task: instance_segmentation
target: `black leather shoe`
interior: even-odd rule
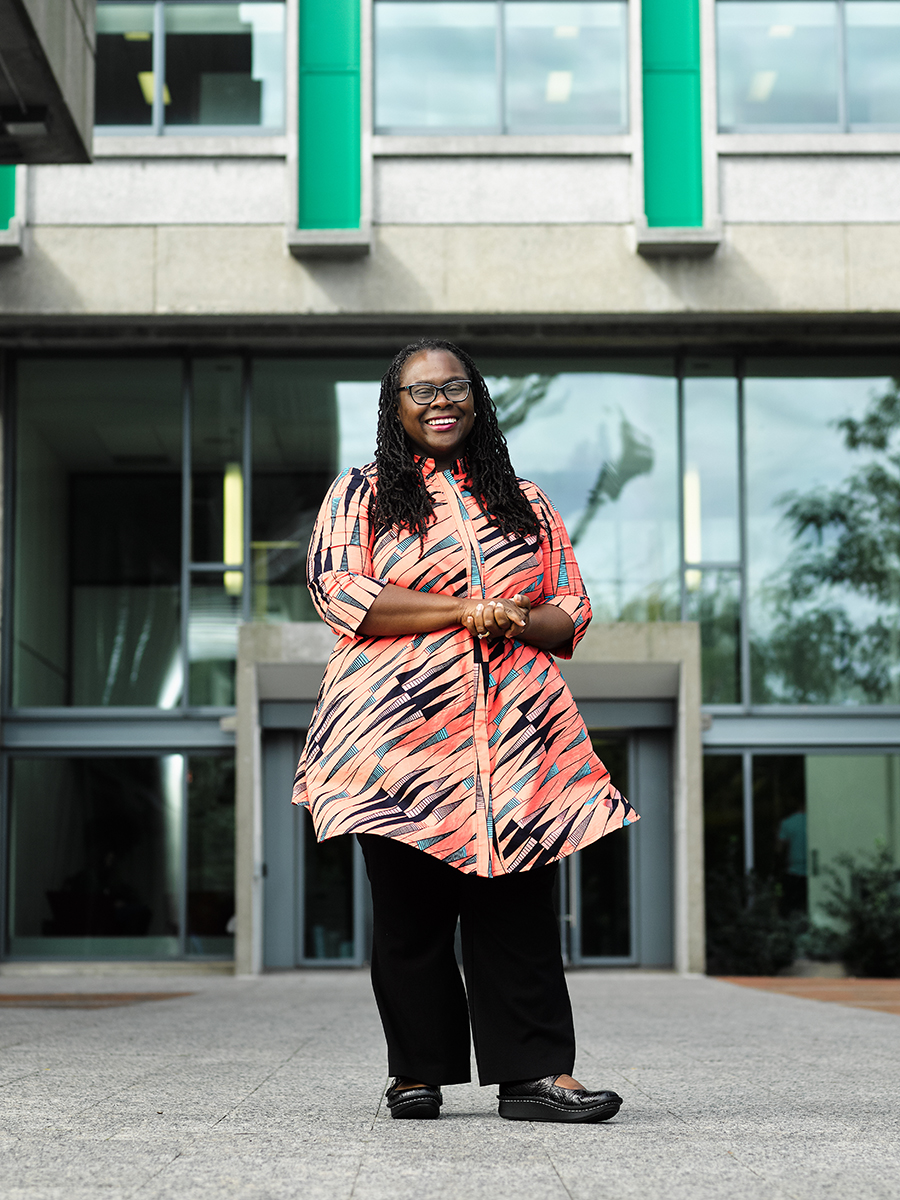
[[[623,1102],[620,1096],[609,1090],[597,1091],[564,1088],[556,1085],[556,1074],[539,1079],[515,1083],[501,1084],[499,1090],[499,1115],[505,1119],[536,1121],[590,1123],[606,1121],[617,1114]]]
[[[408,1086],[413,1081],[395,1078],[386,1092],[387,1105],[393,1119],[438,1119],[441,1107],[443,1100],[439,1087],[426,1084],[412,1087]]]

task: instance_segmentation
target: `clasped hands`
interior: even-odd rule
[[[493,638],[513,638],[520,635],[527,627],[530,619],[531,601],[523,594],[519,593],[512,597],[489,600],[468,599],[462,602],[459,621],[473,636],[480,639]]]

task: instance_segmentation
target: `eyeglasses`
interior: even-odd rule
[[[443,385],[419,384],[402,387],[398,390],[407,390],[412,400],[417,404],[424,406],[433,402],[440,391],[448,401],[457,402],[468,398],[471,380],[451,380]]]

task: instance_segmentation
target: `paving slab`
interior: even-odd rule
[[[500,1120],[496,1112],[496,1088],[447,1087],[441,1121],[394,1122],[382,1102],[386,1079],[384,1046],[365,971],[295,971],[247,979],[213,975],[0,975],[0,1197],[4,1200],[288,1200],[469,1200],[656,1200],[900,1200],[900,1120],[896,1098],[900,1067],[900,1015],[867,1007],[822,1002],[792,988],[766,988],[667,973],[578,971],[568,975],[580,1041],[576,1073],[588,1086],[612,1086],[626,1099],[619,1117],[603,1125],[581,1127]],[[15,996],[32,996],[32,1007],[17,1007]],[[189,992],[150,1002],[149,994]]]

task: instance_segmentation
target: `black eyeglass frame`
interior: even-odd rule
[[[404,390],[408,391],[413,402],[423,407],[434,402],[439,392],[451,403],[463,401],[469,397],[472,381],[468,379],[452,379],[441,385],[437,385],[422,383],[401,386],[398,390]],[[452,398],[447,395],[445,388],[459,384],[466,384],[466,391],[463,396]],[[419,400],[412,393],[412,388],[427,388],[432,388],[432,395],[426,400]]]

